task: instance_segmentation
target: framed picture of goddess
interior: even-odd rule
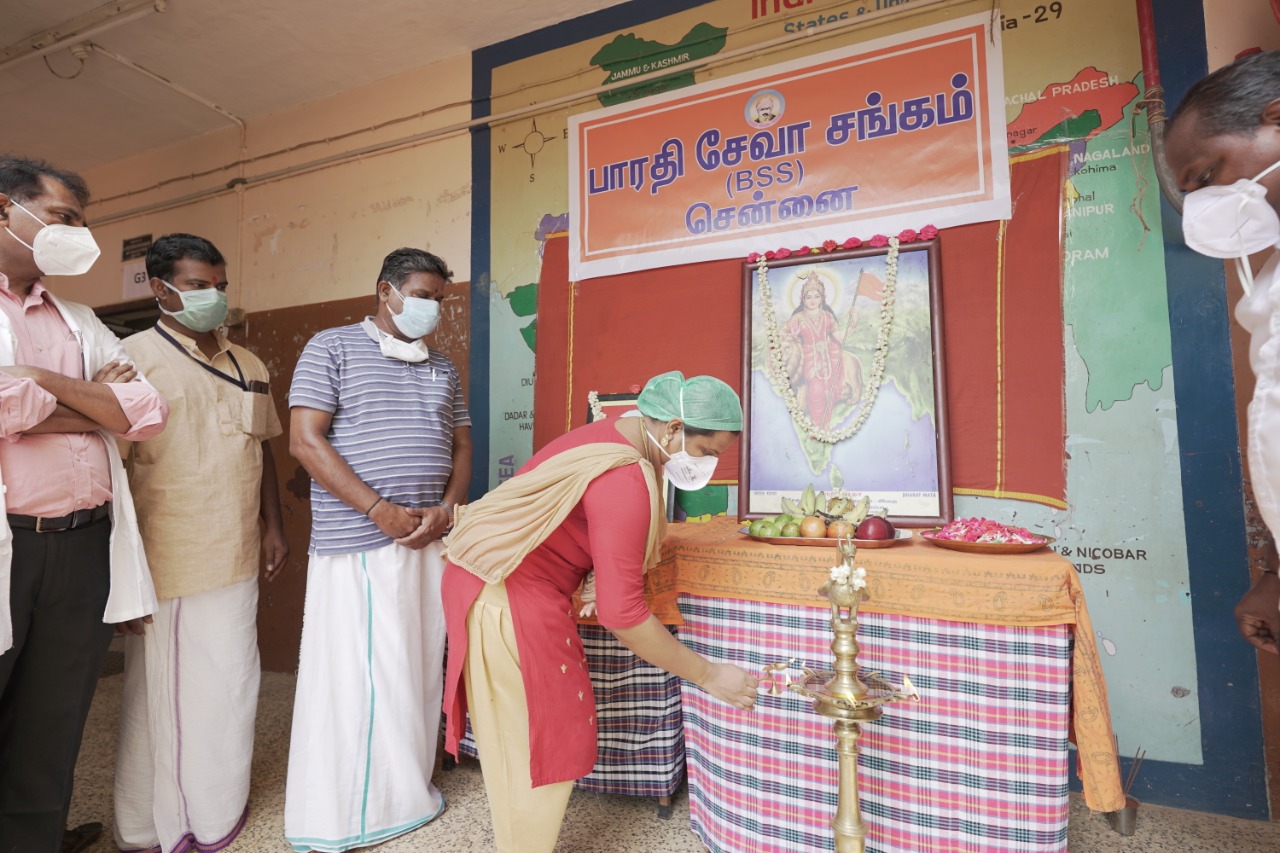
[[[895,239],[885,246],[817,254],[798,254],[744,266],[743,398],[745,423],[740,452],[739,517],[754,518],[780,514],[782,498],[798,499],[808,484],[818,492],[841,490],[855,498],[868,495],[873,512],[882,507],[895,525],[924,527],[950,522],[952,513],[947,434],[938,240],[900,244]]]

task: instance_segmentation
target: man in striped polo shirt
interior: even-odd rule
[[[454,364],[421,340],[435,329],[450,272],[441,258],[419,249],[401,248],[386,256],[376,284],[377,314],[359,323],[322,331],[306,345],[295,371],[291,392],[290,450],[311,475],[312,532],[302,639],[286,793],[285,834],[296,851],[339,851],[380,843],[428,822],[444,810],[443,796],[432,783],[442,701],[444,626],[440,595],[443,566],[440,538],[450,526],[454,506],[464,498],[471,475],[470,420]]]

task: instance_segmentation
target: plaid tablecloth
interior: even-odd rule
[[[1065,853],[1067,846],[1068,789],[1068,731],[1072,652],[1069,626],[1007,627],[866,612],[860,620],[861,665],[899,683],[905,673],[919,689],[923,701],[888,704],[881,720],[862,726],[859,784],[869,853],[990,853],[994,851]],[[713,853],[790,853],[834,850],[831,823],[836,807],[837,761],[831,721],[819,716],[799,694],[760,695],[754,711],[738,711],[686,685],[683,692],[691,818],[694,830]],[[831,666],[829,609],[681,595],[681,640],[703,655],[752,669],[796,657],[795,678],[803,664],[821,671]]]
[[[598,752],[596,764],[591,773],[576,782],[577,788],[594,792],[656,797],[669,796],[679,787],[685,768],[685,750],[679,679],[639,659],[603,627],[583,624],[578,627],[587,656],[597,709],[598,727]],[[467,733],[459,747],[463,754],[476,757],[476,747],[468,725]]]

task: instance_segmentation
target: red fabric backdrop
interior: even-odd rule
[[[1019,498],[1065,506],[1065,432],[1062,294],[1062,219],[1067,150],[1059,147],[1012,161],[1013,219],[949,229],[941,233],[943,314],[953,488],[957,493]],[[719,376],[740,392],[743,331],[743,260],[737,259],[679,266],[569,283],[566,235],[554,235],[547,240],[539,283],[534,425],[534,450],[571,428],[586,423],[589,392],[625,393],[655,374],[672,369]],[[723,458],[715,480],[737,480],[739,459]]]

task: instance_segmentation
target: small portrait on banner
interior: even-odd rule
[[[754,94],[749,98],[744,113],[745,117],[749,125],[758,128],[768,128],[780,120],[786,108],[786,101],[784,96],[778,91],[774,89],[765,89]]]

